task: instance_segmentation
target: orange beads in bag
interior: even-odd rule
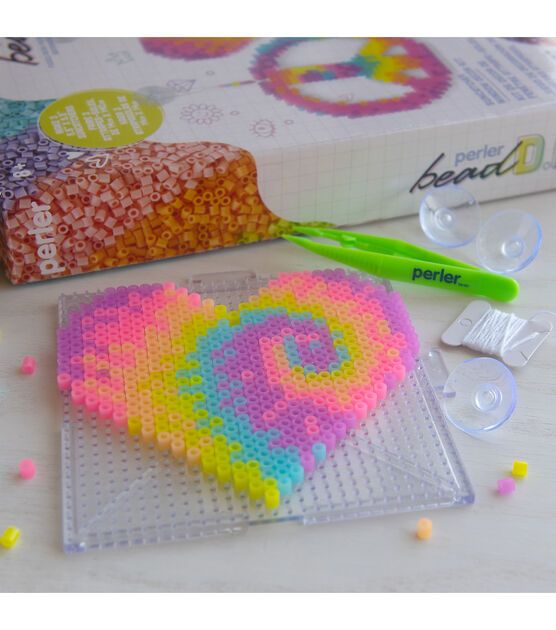
[[[143,141],[133,145],[103,152],[77,151],[40,138],[38,133],[32,129],[1,140],[0,152],[9,158],[3,161],[9,169],[10,155],[26,158],[18,172],[23,175],[3,194],[3,256],[9,279],[16,284],[109,268],[215,249],[275,237],[290,229],[290,224],[273,214],[264,204],[258,192],[255,162],[249,152],[229,145],[205,142],[171,144]],[[30,160],[34,167],[44,165],[42,171],[27,166]]]

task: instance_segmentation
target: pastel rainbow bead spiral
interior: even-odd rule
[[[289,495],[315,469],[413,367],[419,343],[400,296],[362,275],[341,270],[283,273],[234,311],[171,283],[110,288],[69,314],[68,323],[58,331],[58,383],[61,390],[68,392],[74,405],[80,406],[162,450],[170,450],[175,458],[223,484],[231,484],[238,493],[245,492],[255,501],[263,500],[268,509],[278,508],[281,497]]]

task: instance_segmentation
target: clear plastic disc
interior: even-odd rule
[[[457,428],[469,434],[475,435],[496,429],[508,421],[514,412],[517,400],[517,390],[515,380],[510,370],[502,362],[486,356],[465,361],[456,368],[449,376],[445,384],[442,396],[446,416]]]
[[[430,240],[444,247],[459,247],[471,242],[477,235],[480,225],[480,207],[473,195],[461,187],[455,185],[452,185],[437,189],[425,196],[420,204],[419,215],[422,230]]]
[[[482,266],[491,271],[503,274],[509,274],[514,273],[528,266],[536,257],[539,251],[542,240],[542,231],[539,222],[530,214],[517,210],[497,212],[484,223],[478,235],[476,245],[478,258]]]

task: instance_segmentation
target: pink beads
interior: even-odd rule
[[[507,477],[497,481],[497,487],[499,495],[507,495],[511,494],[515,491],[516,487],[515,480],[511,477]]]
[[[101,402],[99,405],[98,410],[100,418],[105,419],[109,418],[112,416],[113,406],[111,402],[105,401],[107,402]]]
[[[347,427],[345,423],[343,422],[335,422],[333,426],[333,431],[336,437],[338,442],[339,442],[344,439],[347,433]]]
[[[36,472],[36,468],[34,463],[32,459],[25,459],[20,461],[19,466],[19,473],[21,478],[25,480],[29,480],[35,477]]]
[[[23,358],[20,368],[21,373],[28,375],[34,374],[36,370],[36,357],[28,355]]]
[[[65,391],[71,389],[71,384],[72,382],[71,375],[67,373],[60,373],[62,374],[58,374],[57,379],[58,386],[60,390],[61,391]]]

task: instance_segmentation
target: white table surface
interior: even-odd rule
[[[22,529],[21,539],[13,550],[0,550],[0,591],[555,591],[556,585],[556,337],[550,339],[523,370],[515,372],[519,395],[517,411],[508,425],[482,440],[451,430],[477,495],[474,506],[429,512],[435,530],[431,541],[419,542],[414,534],[418,513],[307,527],[294,523],[254,527],[240,535],[146,547],[64,555],[61,542],[60,423],[55,383],[55,337],[58,294],[143,282],[169,280],[178,282],[189,274],[253,268],[262,273],[325,267],[328,263],[285,242],[277,241],[168,261],[19,287],[0,279],[0,386],[8,390],[0,407],[0,529],[12,524]],[[485,214],[512,207],[528,210],[537,216],[544,229],[544,243],[538,259],[520,275],[521,294],[511,306],[497,305],[525,318],[542,309],[556,310],[556,191],[484,205]],[[471,299],[455,293],[396,283],[404,298],[424,348],[438,345],[441,333]],[[365,231],[404,239],[427,246],[415,216],[372,224]],[[515,458],[529,461],[529,473],[511,497],[499,497],[495,491],[497,479],[507,475]],[[33,457],[39,470],[35,479],[26,483],[16,477],[19,459]],[[30,353],[38,358],[38,372],[30,378],[17,373],[21,357]],[[474,354],[469,350],[447,349],[444,355],[449,369]],[[473,247],[458,251],[462,259],[473,261]]]

